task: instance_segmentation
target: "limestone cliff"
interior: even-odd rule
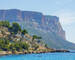
[[[45,15],[39,12],[29,11],[23,11],[16,9],[10,9],[8,10],[0,10],[0,20],[7,20],[11,22],[17,22],[22,26],[20,27],[25,28],[30,32],[31,36],[32,34],[36,34],[40,36],[42,36],[43,39],[42,40],[46,43],[47,43],[49,47],[60,49],[58,48],[63,49],[66,48],[64,49],[68,48],[66,49],[70,48],[72,49],[71,45],[72,46],[75,46],[75,45],[67,41],[66,42],[65,32],[62,27],[59,21],[59,18],[56,16]]]

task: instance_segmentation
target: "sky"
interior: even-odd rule
[[[75,43],[75,0],[0,0],[0,9],[18,9],[28,11],[34,11],[41,12],[45,15],[51,15],[58,16],[60,20],[60,22],[62,26],[66,33],[66,39],[71,42]]]

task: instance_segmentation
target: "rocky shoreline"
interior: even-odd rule
[[[67,50],[49,50],[47,51],[19,51],[21,52],[16,51],[12,52],[13,51],[0,51],[0,56],[6,55],[19,54],[32,54],[37,53],[35,54],[45,53],[49,53],[62,52],[71,52]]]

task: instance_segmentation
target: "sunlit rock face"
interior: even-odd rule
[[[57,16],[43,15],[43,14],[39,12],[29,11],[23,11],[16,9],[11,9],[7,10],[0,10],[0,20],[4,20],[2,21],[7,20],[12,23],[13,22],[18,22],[21,26],[23,28],[24,30],[24,28],[28,30],[31,35],[35,34],[41,36],[42,37],[42,41],[43,41],[48,44],[48,46],[53,48],[60,49],[66,49],[71,48],[71,49],[73,48],[69,47],[70,45],[75,46],[74,44],[67,42],[65,36],[65,32],[61,26],[60,21],[59,23],[59,18]]]
[[[12,9],[10,10],[0,10],[0,20],[7,20],[11,22],[15,21],[22,22],[32,23],[33,26],[39,30],[39,29],[49,32],[49,31],[57,33],[58,35],[65,39],[65,33],[62,28],[59,21],[59,18],[55,16],[48,16],[41,14],[43,13],[29,11],[21,11],[16,9]]]

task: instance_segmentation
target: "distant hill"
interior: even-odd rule
[[[61,26],[60,21],[59,23],[59,18],[57,16],[43,15],[43,14],[39,12],[29,11],[23,11],[16,9],[10,9],[8,10],[0,10],[0,20],[7,20],[12,23],[13,22],[18,22],[21,26],[23,28],[24,30],[24,28],[28,30],[31,35],[35,35],[34,34],[38,35],[42,37],[42,41],[46,43],[46,45],[47,43],[50,48],[63,49],[75,49],[75,44],[71,43],[67,41],[66,42],[65,32]]]

